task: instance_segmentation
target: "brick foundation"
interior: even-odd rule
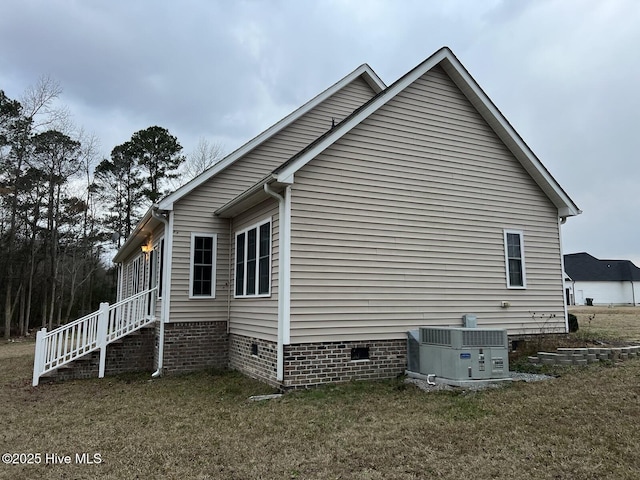
[[[182,373],[208,368],[233,368],[247,375],[279,388],[290,389],[357,380],[395,378],[406,370],[406,339],[378,341],[332,342],[288,345],[284,347],[284,382],[277,382],[277,343],[239,335],[227,335],[226,322],[181,322],[165,324],[165,336],[163,373]],[[157,363],[159,331],[160,326],[158,322],[152,327],[144,328],[108,346],[105,374],[110,375],[127,372],[155,371]],[[99,352],[94,352],[72,364],[69,368],[63,368],[53,373],[52,378],[63,379],[98,377]],[[353,348],[368,352],[368,359],[352,359]]]
[[[255,338],[232,334],[229,338],[229,364],[230,368],[237,370],[253,378],[255,378],[274,386],[281,386],[276,380],[277,372],[277,343]],[[252,345],[257,346],[257,354],[252,354]]]
[[[406,356],[407,344],[406,339],[395,340],[344,342],[328,342],[309,344],[300,344],[285,346],[284,368],[285,372],[285,388],[298,388],[330,383],[344,382],[355,380],[378,379],[394,378],[404,373],[406,366]],[[369,359],[363,360],[351,360],[352,348],[368,348]]]
[[[151,326],[140,329],[107,346],[107,353],[105,367],[105,375],[115,375],[119,373],[153,371],[155,367],[154,358],[155,328]],[[46,375],[42,380],[64,380],[90,378],[97,378],[99,373],[100,351],[95,351],[83,357]]]
[[[345,382],[355,380],[394,378],[404,373],[406,366],[406,339],[382,341],[328,342],[309,344],[297,344],[284,346],[284,383],[276,381],[277,367],[277,343],[238,335],[230,335],[229,342],[229,367],[238,370],[249,376],[280,388],[288,389],[309,387],[329,383]],[[352,348],[368,348],[369,358],[362,360],[351,360]],[[257,348],[257,354],[252,354],[252,344]]]
[[[226,322],[189,322],[165,323],[165,339],[163,361],[163,373],[184,373],[210,367],[224,369],[228,367],[229,351],[229,342]],[[156,359],[158,345],[156,343]],[[159,334],[159,325],[157,329]]]

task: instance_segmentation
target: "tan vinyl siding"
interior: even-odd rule
[[[269,297],[250,298],[231,298],[231,314],[230,333],[272,341],[277,341],[278,301],[279,242],[279,226],[278,203],[274,200],[267,200],[240,215],[233,219],[232,270],[231,286],[233,291],[235,284],[235,234],[271,217],[271,288]]]
[[[293,187],[292,233],[291,343],[342,340],[399,338],[408,329],[426,325],[460,325],[463,313],[477,313],[480,326],[507,328],[513,333],[565,328],[557,210],[441,68],[430,71],[297,173]],[[506,289],[503,229],[523,230],[524,236],[527,290]],[[502,300],[512,303],[510,309],[500,309]]]
[[[362,79],[358,78],[261,145],[174,204],[174,232],[170,321],[227,320],[228,309],[229,249],[229,220],[214,217],[213,212],[253,185],[286,160],[330,128],[332,118],[342,119],[374,95],[373,91]],[[189,260],[191,235],[192,231],[217,233],[217,240],[216,299],[189,299]]]

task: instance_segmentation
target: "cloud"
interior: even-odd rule
[[[470,2],[461,0],[442,2],[372,0],[366,3],[346,0],[303,1],[190,1],[88,2],[61,0],[5,0],[0,18],[0,88],[14,99],[42,74],[49,74],[64,86],[63,101],[74,114],[77,123],[101,137],[105,155],[136,131],[155,124],[168,128],[189,151],[201,136],[223,143],[230,152],[364,62],[368,62],[389,85],[444,44],[450,46],[502,112],[585,213],[568,221],[563,230],[566,251],[587,251],[599,257],[640,256],[637,187],[640,176],[637,127],[640,98],[636,91],[640,70],[636,49],[640,42],[640,3],[633,0],[494,1]]]

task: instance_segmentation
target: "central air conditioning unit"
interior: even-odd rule
[[[508,338],[506,330],[497,329],[422,327],[418,333],[419,362],[412,362],[419,365],[419,373],[456,381],[504,379],[509,377],[508,353]]]

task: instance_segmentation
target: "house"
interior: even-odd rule
[[[629,260],[600,260],[584,252],[564,255],[565,271],[567,275],[566,286],[567,302],[571,305],[640,305],[640,269]]]
[[[366,63],[151,208],[114,258],[119,267],[119,309],[137,295],[146,295],[143,305],[152,321],[156,374],[207,367],[230,367],[274,385],[288,388],[355,379],[395,377],[406,369],[406,331],[422,326],[460,325],[463,314],[476,314],[479,326],[506,328],[511,335],[567,331],[560,235],[561,223],[581,212],[454,55],[446,46],[387,87]],[[110,314],[105,306],[103,316],[118,324],[121,313]],[[101,359],[101,373],[109,369],[109,359]]]

